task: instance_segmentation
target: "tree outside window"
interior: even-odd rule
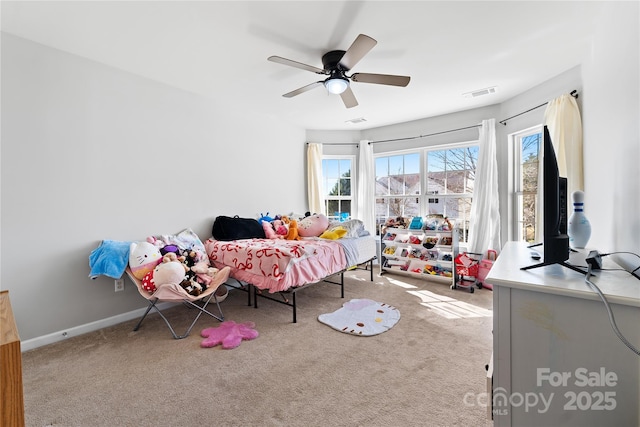
[[[514,216],[516,220],[516,240],[521,241],[525,241],[531,243],[535,242],[536,230],[536,218],[538,186],[539,160],[539,155],[542,139],[542,134],[539,127],[534,129],[517,134],[514,136],[516,158],[514,162],[515,166],[515,193],[516,201],[515,206],[516,211]]]

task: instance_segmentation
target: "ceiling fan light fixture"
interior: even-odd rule
[[[324,84],[326,88],[330,93],[335,94],[341,94],[349,87],[349,83],[347,79],[341,78],[335,78],[333,77],[325,80]]]

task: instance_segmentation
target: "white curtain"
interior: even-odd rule
[[[560,177],[567,177],[567,193],[569,201],[573,192],[577,190],[583,190],[583,165],[582,142],[582,126],[580,112],[575,98],[569,94],[564,94],[549,102],[544,115],[544,121],[549,130],[557,160]],[[536,202],[536,225],[535,242],[543,242],[543,217],[544,201],[543,186],[539,184]],[[543,168],[540,167],[538,173],[538,182],[543,184]],[[542,143],[540,146],[539,159],[543,159]]]
[[[357,196],[355,214],[355,218],[360,219],[364,224],[365,229],[372,234],[376,233],[375,226],[375,175],[373,155],[373,146],[367,141],[361,141],[359,145],[357,181]]]
[[[568,192],[569,197],[575,190],[583,190],[583,160],[581,115],[575,98],[569,94],[564,94],[549,102],[546,109],[544,118],[550,134],[556,154],[560,176],[567,178]]]
[[[498,188],[498,173],[496,153],[496,142],[495,119],[482,120],[479,141],[479,150],[474,187],[473,200],[470,217],[470,226],[468,244],[468,252],[485,254],[489,248],[500,252],[501,248],[500,237],[500,222]]]
[[[312,213],[324,213],[324,202],[322,180],[322,144],[318,143],[308,143],[307,150],[307,172],[308,194],[308,199],[309,211]]]

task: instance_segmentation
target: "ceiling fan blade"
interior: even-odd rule
[[[408,76],[388,75],[382,74],[360,73],[356,73],[351,76],[351,80],[355,82],[369,83],[387,85],[406,87],[410,81],[410,77]]]
[[[318,81],[302,87],[290,92],[283,95],[283,97],[290,98],[296,96],[300,94],[308,91],[315,88],[315,87],[323,85],[323,81]]]
[[[340,95],[344,104],[345,104],[346,108],[350,108],[354,107],[358,105],[358,103],[350,87],[346,87],[348,88],[343,92]]]
[[[339,63],[344,69],[349,70],[353,68],[377,43],[376,40],[361,33],[355,40],[345,53]]]
[[[290,66],[319,74],[326,74],[325,70],[309,65],[295,61],[284,58],[277,56],[270,56],[268,59],[269,61],[279,63],[285,65]]]

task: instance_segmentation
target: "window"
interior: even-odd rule
[[[375,158],[376,186],[375,190],[376,204],[376,224],[383,224],[387,218],[400,216],[409,217],[420,215],[421,190],[420,153],[411,153]]]
[[[425,216],[429,214],[442,214],[455,222],[460,231],[460,241],[467,242],[469,222],[479,146],[466,144],[448,148],[429,148],[401,154],[383,155],[376,158],[375,166],[376,174],[376,222],[381,225],[389,217],[404,216],[402,217]]]
[[[516,241],[536,242],[536,205],[538,190],[539,156],[542,142],[542,130],[539,126],[512,135],[514,157],[513,161],[514,179],[514,208],[513,217],[515,226],[514,235]]]
[[[335,157],[337,158],[327,157],[323,158],[322,163],[323,189],[325,201],[325,210],[324,214],[331,220],[339,220],[343,221],[351,218],[353,197],[352,188],[355,188],[352,176],[352,168],[355,158],[353,157]]]
[[[428,197],[426,214],[440,214],[454,221],[460,232],[460,241],[465,243],[468,239],[469,223],[478,156],[479,145],[436,150],[426,151],[426,163],[427,193]]]

